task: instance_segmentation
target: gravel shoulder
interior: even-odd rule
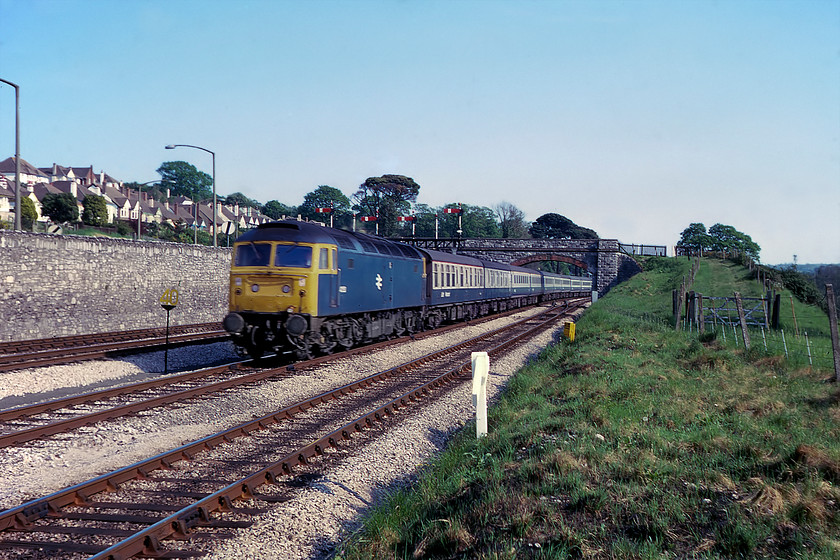
[[[380,371],[535,312],[528,309],[510,317],[378,351],[369,355],[340,360],[286,379],[228,393],[175,408],[150,411],[131,418],[97,424],[72,434],[14,448],[0,449],[0,508],[6,509],[114,469],[119,468],[272,411],[340,384]],[[307,480],[294,497],[258,517],[250,528],[238,531],[237,536],[220,542],[207,558],[215,560],[279,558],[298,559],[327,557],[346,533],[357,529],[361,514],[397,488],[409,483],[429,459],[444,448],[450,435],[474,417],[469,383],[464,383],[424,403],[422,412],[395,416],[388,426],[394,428],[373,437],[344,457],[333,461],[320,475]],[[120,360],[109,360],[0,373],[0,409],[103,387],[134,382],[149,376],[157,376],[162,368],[162,352]],[[539,336],[491,365],[488,398],[496,397],[510,376],[562,332],[562,325]],[[187,347],[169,355],[170,368],[186,369],[196,354]],[[201,349],[201,363],[206,363],[208,351],[221,358],[234,352],[228,343],[219,343]]]

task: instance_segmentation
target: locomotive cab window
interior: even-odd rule
[[[323,270],[329,269],[329,250],[326,248],[321,248],[319,252],[319,268]]]
[[[267,243],[252,243],[246,244],[242,244],[236,247],[234,262],[235,266],[268,266],[271,254],[271,245]]]
[[[306,268],[310,268],[312,264],[312,247],[292,245],[277,245],[275,256],[274,266],[279,267]]]

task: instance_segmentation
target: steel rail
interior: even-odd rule
[[[305,370],[325,362],[336,360],[372,350],[404,342],[408,336],[351,349],[343,352],[320,357],[277,368],[272,368],[218,382],[183,390],[166,395],[122,405],[0,435],[0,448],[20,444],[65,432],[84,426],[157,407],[246,384],[259,382],[269,378],[286,374],[290,367],[294,370]],[[173,384],[191,381],[243,366],[254,366],[257,361],[247,360],[242,362],[140,382],[128,385],[36,404],[0,411],[0,421],[8,421],[55,411],[72,406],[94,402]],[[413,339],[419,339],[461,327],[464,323],[457,323],[409,336]],[[482,319],[479,323],[521,311],[521,308]]]
[[[233,510],[233,500],[256,498],[254,490],[265,483],[276,484],[282,476],[290,475],[296,466],[309,464],[312,459],[324,454],[326,449],[339,447],[338,441],[349,441],[354,433],[361,432],[377,423],[384,423],[385,417],[393,415],[398,409],[420,400],[436,388],[460,378],[471,370],[471,362],[466,361],[441,375],[409,391],[372,411],[361,416],[320,438],[288,454],[284,457],[180,510],[93,556],[88,560],[122,560],[139,555],[158,556],[166,554],[160,545],[161,541],[171,538],[187,539],[191,529],[209,521],[212,513]],[[564,310],[521,333],[487,350],[489,355],[497,355],[514,344],[560,318],[568,315],[571,310]]]
[[[0,356],[0,372],[49,365],[55,365],[73,362],[105,358],[116,354],[133,352],[158,347],[164,347],[167,342],[165,337],[92,344],[82,346],[44,350],[25,354],[8,354]],[[224,331],[212,331],[203,333],[190,333],[170,335],[168,344],[171,348],[197,343],[221,342],[230,338],[229,334]]]
[[[261,417],[144,460],[38,499],[20,505],[0,513],[0,530],[27,530],[35,520],[56,514],[60,509],[69,505],[83,505],[89,503],[89,497],[103,491],[113,491],[127,481],[147,477],[148,473],[161,468],[170,468],[175,461],[190,459],[199,452],[210,449],[256,430],[281,422],[322,403],[328,402],[419,365],[447,353],[456,351],[450,347],[353,382]],[[459,343],[456,347],[462,348],[520,324],[535,320],[532,316],[502,329],[498,329]],[[549,313],[553,309],[548,309],[541,314]]]
[[[165,328],[161,327],[153,327],[155,328],[76,335],[43,339],[32,339],[16,341],[9,341],[0,343],[0,355],[3,355],[88,345],[93,337],[103,342],[117,342],[127,340],[135,340],[145,338],[156,338],[165,336]],[[205,331],[221,331],[221,324],[216,322],[198,324],[178,325],[170,327],[170,334],[182,334],[197,330],[200,332]]]

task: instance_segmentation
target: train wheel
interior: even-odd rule
[[[321,330],[318,345],[320,353],[327,355],[332,354],[335,348],[338,344],[338,341],[332,329],[328,329],[325,324]]]

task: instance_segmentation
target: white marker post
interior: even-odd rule
[[[471,354],[473,378],[472,391],[472,396],[473,404],[476,409],[476,432],[477,438],[486,436],[488,432],[487,423],[487,384],[489,373],[489,357],[487,352],[474,352]]]

